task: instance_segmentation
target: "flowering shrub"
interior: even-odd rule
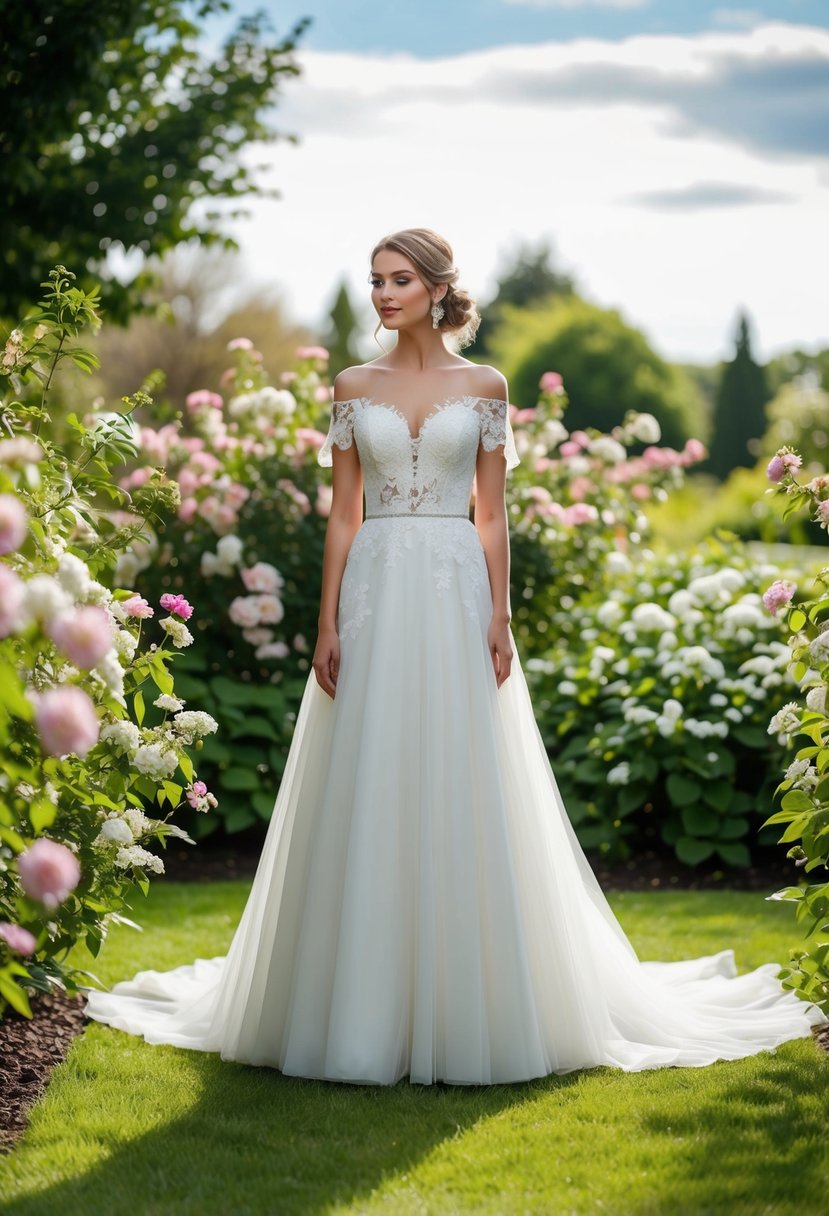
[[[560,421],[568,402],[560,375],[551,371],[541,378],[539,404],[531,409],[511,409],[517,449],[522,461],[516,468],[510,494],[512,545],[512,579],[515,592],[514,625],[525,654],[544,653],[557,612],[570,609],[585,596],[601,598],[605,590],[598,582],[609,554],[634,551],[645,539],[649,528],[642,504],[666,499],[671,491],[683,483],[685,470],[705,457],[707,451],[697,439],[689,439],[682,451],[658,446],[661,436],[659,424],[652,415],[631,413],[608,435],[591,428],[568,433]]]
[[[778,708],[791,696],[791,677],[787,675],[788,651],[779,621],[764,608],[759,589],[777,567],[757,567],[741,547],[711,540],[684,555],[657,556],[643,548],[632,558],[620,552],[609,553],[596,581],[612,580],[602,599],[582,599],[575,614],[563,604],[549,622],[554,641],[545,656],[528,661],[528,677],[562,792],[582,844],[621,857],[649,842],[668,844],[682,862],[695,865],[715,855],[729,866],[748,865],[753,813],[772,785],[781,750],[769,748],[765,727],[770,707]]]
[[[10,333],[0,360],[0,492],[0,743],[4,760],[0,786],[0,1013],[7,1004],[29,1017],[28,989],[75,988],[79,973],[66,965],[66,955],[80,937],[95,955],[110,923],[118,920],[136,886],[148,890],[148,874],[163,872],[163,861],[151,848],[171,835],[189,838],[168,816],[185,795],[206,811],[212,800],[196,777],[188,749],[217,728],[206,713],[185,711],[168,668],[176,648],[191,640],[184,622],[193,611],[184,599],[161,600],[165,612],[156,641],[144,646],[143,624],[156,610],[131,590],[110,590],[102,580],[121,549],[142,535],[145,523],[179,500],[176,489],[159,476],[150,477],[132,501],[112,483],[112,467],[135,453],[133,412],[146,401],[139,395],[127,401],[127,412],[68,417],[71,443],[56,445],[47,400],[56,368],[65,359],[88,371],[95,357],[72,342],[86,326],[97,326],[96,295],[71,288],[71,275],[60,266],[50,276],[43,306]],[[107,515],[113,500],[131,508],[131,526],[118,528]]]
[[[787,824],[779,841],[790,846],[787,855],[806,873],[829,867],[829,707],[826,696],[829,685],[829,565],[821,570],[816,581],[823,589],[814,600],[795,602],[796,584],[778,579],[767,590],[764,600],[771,614],[783,613],[790,635],[789,671],[800,692],[801,702],[790,700],[772,718],[767,731],[788,747],[800,735],[809,741],[797,750],[774,794],[782,793],[781,809],[765,820],[767,825]],[[819,474],[803,485],[795,477],[802,464],[801,455],[787,446],[780,449],[768,464],[767,476],[778,486],[769,492],[790,497],[784,514],[806,509],[818,527],[829,531],[829,475]],[[829,939],[815,941],[810,950],[792,951],[790,963],[780,974],[783,985],[829,1013]],[[794,902],[797,920],[807,937],[816,933],[829,934],[829,882],[821,881],[786,887],[769,898]]]
[[[233,364],[221,378],[224,395],[205,388],[187,396],[185,416],[172,417],[159,427],[140,427],[138,465],[120,481],[123,488],[135,492],[163,468],[178,483],[182,502],[162,533],[135,542],[118,562],[119,579],[136,584],[148,598],[198,588],[200,646],[182,656],[177,685],[211,712],[221,724],[221,737],[207,741],[200,761],[207,780],[222,791],[219,814],[205,819],[191,817],[190,829],[200,836],[222,824],[230,833],[270,818],[313,648],[305,633],[318,613],[325,528],[331,501],[331,486],[320,482],[316,456],[328,426],[332,393],[322,380],[328,353],[321,347],[299,348],[296,371],[283,373],[281,388],[268,384],[251,341],[240,337],[229,344]]]

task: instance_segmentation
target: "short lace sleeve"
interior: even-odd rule
[[[481,421],[481,443],[486,451],[491,451],[500,445],[504,445],[504,454],[509,471],[521,462],[517,452],[509,414],[509,407],[507,402],[501,399],[479,399],[478,405]]]
[[[354,422],[359,403],[359,398],[333,402],[331,419],[328,433],[324,443],[318,452],[317,459],[318,464],[323,467],[332,467],[332,449],[334,444],[342,450],[349,448],[353,440],[353,430]]]

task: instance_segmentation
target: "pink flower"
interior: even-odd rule
[[[186,523],[190,523],[197,513],[198,509],[198,502],[196,498],[192,497],[187,497],[182,500],[178,512],[179,518]]]
[[[570,458],[579,455],[581,447],[578,443],[572,440],[567,440],[561,444],[559,449],[560,455],[566,458]]]
[[[296,357],[300,360],[317,359],[328,362],[329,356],[328,350],[321,346],[301,346],[296,349]]]
[[[38,696],[36,703],[36,722],[43,749],[47,754],[60,757],[73,753],[83,759],[98,740],[100,725],[92,699],[81,688],[67,685],[52,689]]]
[[[191,807],[200,812],[206,812],[210,807],[215,808],[218,804],[217,799],[208,790],[206,785],[203,781],[195,780],[186,792],[186,798]]]
[[[144,598],[138,595],[134,595],[128,599],[120,602],[120,607],[124,614],[129,617],[142,619],[149,618],[154,616],[154,610]]]
[[[510,421],[518,425],[522,425],[534,421],[537,416],[537,409],[533,407],[517,410]]]
[[[44,452],[38,443],[24,436],[19,436],[0,441],[0,464],[11,466],[38,463],[44,458]]]
[[[289,384],[297,378],[297,373],[292,371],[285,371],[280,374],[280,382],[283,384]]]
[[[688,438],[684,446],[684,451],[690,463],[697,462],[705,458],[707,450],[704,444],[699,440],[695,438]]]
[[[206,407],[213,408],[221,410],[225,403],[219,394],[206,390],[198,390],[188,394],[185,400],[185,404],[188,410],[193,412]]]
[[[284,607],[277,596],[270,594],[256,595],[259,624],[279,624],[284,616]]]
[[[6,637],[21,627],[24,621],[25,584],[7,565],[0,563],[0,638]]]
[[[255,654],[256,658],[263,660],[274,658],[279,659],[287,657],[290,653],[290,649],[284,641],[275,641],[277,642],[265,643],[257,648]]]
[[[563,378],[559,373],[552,371],[548,371],[542,375],[540,382],[540,390],[547,393],[561,393],[563,386]]]
[[[259,562],[250,568],[241,570],[241,576],[247,590],[253,592],[274,593],[282,587],[284,581],[278,571],[268,563]]]
[[[69,848],[45,836],[34,841],[17,859],[18,871],[21,886],[26,894],[49,908],[54,908],[67,899],[80,880],[80,866],[77,858]]]
[[[816,506],[816,521],[822,524],[829,524],[829,500],[820,501]]]
[[[769,463],[766,470],[768,479],[775,483],[780,482],[786,471],[786,467],[780,455],[775,455]]]
[[[779,609],[790,602],[796,590],[796,584],[787,580],[775,580],[762,597],[763,603],[766,608],[772,615],[776,615]]]
[[[591,441],[587,433],[582,430],[577,430],[572,432],[570,438],[582,447],[586,447]]]
[[[232,622],[244,629],[250,629],[260,624],[260,619],[257,596],[241,596],[235,598],[230,604],[228,612]]]
[[[148,466],[138,468],[128,475],[119,479],[119,484],[122,488],[127,490],[138,487],[146,483],[153,475],[155,470]]]
[[[637,501],[643,501],[649,499],[651,496],[651,492],[650,488],[647,484],[639,482],[632,485],[630,491],[633,498]]]
[[[252,350],[254,346],[253,342],[248,338],[244,337],[240,337],[229,341],[227,347],[228,351],[242,350],[247,351]]]
[[[3,493],[0,496],[0,556],[18,549],[23,543],[27,534],[28,524],[26,511],[22,503],[15,495]]]
[[[570,496],[573,501],[582,501],[594,487],[592,481],[586,477],[576,477],[570,484],[569,490]]]
[[[166,593],[162,595],[159,602],[162,609],[177,616],[184,621],[188,620],[193,614],[193,608],[183,595]]]
[[[0,922],[0,939],[5,941],[10,950],[18,954],[25,956],[31,955],[36,950],[36,940],[33,934],[21,926],[6,922]]]
[[[227,368],[222,374],[219,382],[221,387],[225,388],[233,385],[236,377],[236,368]]]
[[[329,517],[333,499],[333,492],[331,486],[321,482],[318,487],[315,506],[316,513],[321,517],[325,518]]]
[[[47,631],[57,646],[77,667],[88,670],[96,666],[113,645],[114,629],[109,613],[100,606],[84,606],[50,620]]]
[[[595,506],[585,503],[578,502],[567,508],[566,507],[565,516],[566,522],[570,525],[578,525],[583,523],[594,522],[598,517],[598,512]]]

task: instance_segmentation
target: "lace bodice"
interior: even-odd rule
[[[331,466],[333,444],[344,450],[356,443],[363,474],[367,516],[427,514],[459,515],[468,513],[479,444],[488,452],[503,444],[508,470],[519,463],[506,400],[465,396],[436,404],[425,419],[417,436],[412,436],[405,416],[394,406],[364,397],[334,402],[328,435],[318,454],[318,463],[325,468]]]

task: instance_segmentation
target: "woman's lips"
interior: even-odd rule
[[[390,315],[400,310],[397,308],[382,308],[381,311],[384,315]]]

